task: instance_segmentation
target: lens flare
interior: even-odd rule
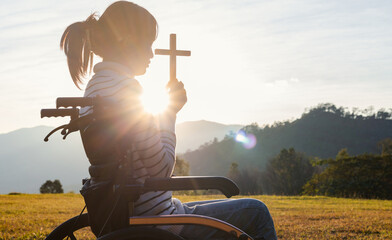
[[[248,134],[243,131],[244,130],[239,130],[235,137],[235,139],[236,141],[242,143],[243,147],[247,149],[251,149],[256,146],[257,141],[256,137],[252,134],[250,133]]]
[[[141,97],[141,100],[145,111],[155,115],[160,113],[164,111],[166,108],[169,102],[169,97],[167,93],[163,91],[148,91],[151,89],[145,89]]]

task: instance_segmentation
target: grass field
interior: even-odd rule
[[[279,239],[392,239],[392,201],[351,199],[320,197],[288,197],[259,195],[250,197],[263,201],[269,208],[273,218]],[[0,239],[44,239],[49,232],[62,222],[78,214],[84,205],[82,197],[77,194],[63,194],[23,195],[0,195]],[[222,196],[175,196],[184,202],[222,198]],[[94,239],[87,229],[78,234],[81,239]]]

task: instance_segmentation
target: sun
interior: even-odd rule
[[[167,107],[169,102],[169,97],[166,91],[162,90],[161,91],[145,88],[141,97],[141,101],[145,111],[150,113],[154,115],[156,115],[163,112]]]

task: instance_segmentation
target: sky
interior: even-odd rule
[[[207,0],[144,0],[134,2],[144,7],[154,15],[159,25],[159,35],[152,48],[169,48],[169,33],[177,33],[177,48],[192,51],[192,57],[177,57],[177,78],[185,83],[189,101],[178,115],[178,122],[193,121],[202,119],[228,124],[248,124],[256,122],[261,126],[275,122],[296,119],[308,108],[323,103],[330,103],[348,108],[359,107],[392,108],[392,6],[392,1],[332,0]],[[77,21],[83,21],[93,12],[100,14],[114,1],[100,0],[69,0],[65,1],[51,0],[0,0],[0,134],[21,128],[42,125],[54,126],[65,123],[65,119],[40,119],[40,108],[54,108],[56,97],[82,96],[83,92],[74,87],[68,71],[65,55],[59,49],[60,38],[66,27]],[[156,96],[164,92],[164,87],[169,78],[169,57],[155,55],[145,76],[138,78],[148,94]]]

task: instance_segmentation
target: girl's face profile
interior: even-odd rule
[[[146,71],[149,66],[150,62],[150,61],[153,57],[152,44],[146,43],[141,45],[137,47],[132,46],[134,45],[129,45],[128,50],[129,54],[126,60],[127,61],[127,65],[132,69],[133,73],[137,76],[145,74]]]
[[[141,75],[145,74],[146,71],[149,66],[150,62],[150,61],[153,57],[152,45],[150,44],[145,44],[144,46],[137,49],[136,52],[137,52],[135,58],[135,68],[134,66],[135,75]]]

